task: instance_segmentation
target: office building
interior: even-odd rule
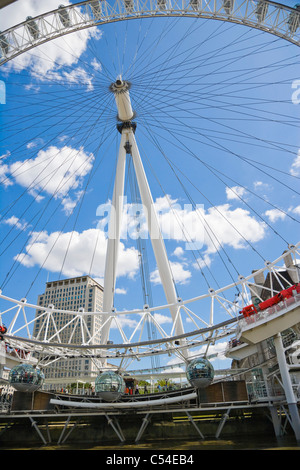
[[[34,337],[40,340],[48,341],[59,329],[59,338],[61,343],[65,343],[82,344],[82,329],[79,323],[74,329],[74,323],[69,321],[75,317],[68,314],[61,311],[84,312],[101,312],[103,301],[103,287],[88,275],[68,279],[49,282],[46,283],[45,293],[39,295],[37,306],[46,307],[52,306],[53,310],[53,321],[45,321],[45,316],[41,316],[44,310],[37,310],[33,333]],[[91,359],[87,358],[79,358],[73,357],[69,359],[60,359],[54,362],[43,370],[45,375],[46,389],[66,388],[68,383],[73,383],[77,381],[88,382],[93,382],[98,373],[98,363]],[[102,320],[101,315],[86,315],[84,318],[88,337],[93,337],[91,344],[101,344],[101,324]],[[55,312],[55,309],[61,309],[60,312]],[[57,335],[55,340],[57,343]]]

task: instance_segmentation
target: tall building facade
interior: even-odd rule
[[[53,309],[58,309],[75,312],[82,311],[86,313],[91,312],[103,312],[103,287],[97,282],[89,276],[82,276],[69,279],[47,282],[45,292],[39,295],[37,305],[45,307],[53,306]],[[45,377],[45,389],[57,389],[67,387],[67,383],[72,383],[79,381],[92,382],[95,377],[98,373],[98,365],[92,359],[86,358],[77,358],[73,357],[69,359],[60,359],[54,362],[43,370]],[[36,317],[34,325],[33,336],[40,339],[47,340],[55,334],[57,329],[60,329],[59,336],[62,343],[82,344],[82,331],[79,323],[74,329],[74,324],[69,324],[72,317],[67,313],[53,311],[53,321],[45,322],[44,316],[38,317],[44,312],[41,310],[36,310]],[[101,344],[101,331],[102,315],[86,315],[84,318],[88,333],[93,339],[91,344]]]

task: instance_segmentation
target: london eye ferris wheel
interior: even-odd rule
[[[7,327],[6,336],[11,345],[35,352],[46,365],[48,357],[100,357],[126,368],[134,362],[160,356],[166,362],[174,357],[184,361],[195,354],[216,355],[235,332],[240,310],[251,300],[254,273],[280,273],[290,255],[297,265],[300,212],[299,193],[300,160],[299,151],[299,126],[300,80],[299,76],[300,12],[299,6],[263,0],[90,0],[82,2],[47,2],[48,10],[24,11],[13,4],[5,9],[12,13],[1,19],[0,52],[2,125],[1,130],[1,323]],[[87,312],[80,308],[60,309],[54,305],[38,306],[36,300],[47,280],[89,275],[103,286],[103,312]],[[80,326],[81,341],[61,342],[62,323],[56,313],[66,314],[70,329]],[[40,339],[32,335],[37,309],[44,324],[55,324],[54,332]],[[87,326],[87,317],[101,316],[101,344],[96,343]]]

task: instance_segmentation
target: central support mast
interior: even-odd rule
[[[154,205],[153,199],[144,169],[135,137],[135,131],[136,125],[131,121],[134,117],[129,92],[130,84],[119,77],[114,84],[109,87],[114,94],[118,112],[118,129],[121,134],[121,139],[112,204],[112,208],[109,226],[109,236],[107,248],[104,285],[103,311],[113,314],[113,308],[118,252],[118,248],[120,240],[121,223],[123,207],[125,168],[126,153],[130,153],[132,158],[150,237],[156,261],[167,302],[170,306],[170,310],[174,324],[175,335],[182,335],[184,333],[176,291],[166,251]],[[102,332],[102,340],[105,344],[108,339],[110,325],[112,317],[106,322]]]

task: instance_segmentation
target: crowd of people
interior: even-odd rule
[[[12,401],[13,393],[9,392],[7,389],[7,387],[2,387],[4,388],[0,388],[0,409],[3,409],[9,407]]]

